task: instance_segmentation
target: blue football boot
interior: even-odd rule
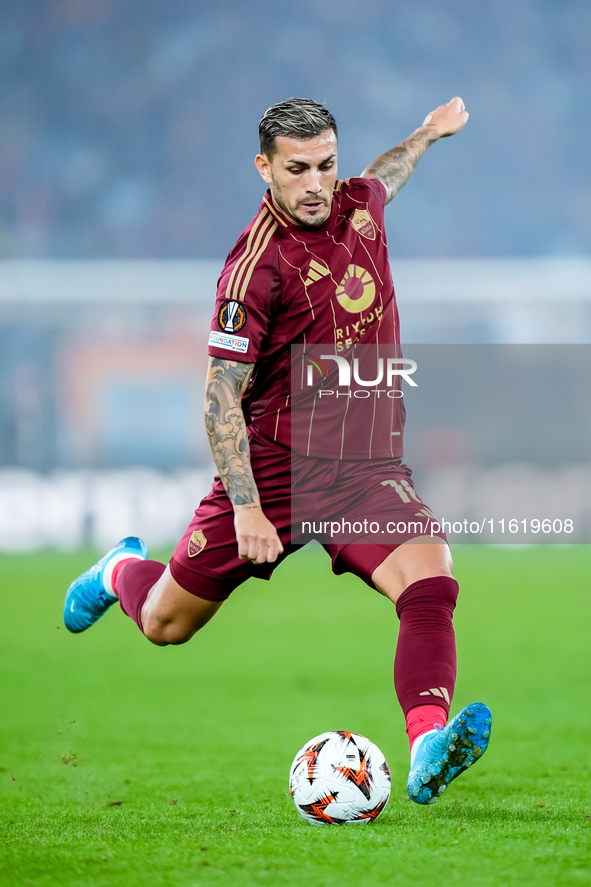
[[[465,708],[442,729],[427,734],[419,745],[412,763],[407,785],[408,796],[415,802],[421,804],[433,804],[453,780],[482,756],[486,750],[490,738],[492,718],[489,708],[484,703],[475,703]]]
[[[117,563],[128,558],[146,560],[148,553],[145,543],[137,537],[127,537],[122,540],[102,558],[74,581],[67,591],[64,607],[64,624],[69,631],[75,633],[82,632],[96,622],[118,598],[112,591],[111,580],[113,569]]]

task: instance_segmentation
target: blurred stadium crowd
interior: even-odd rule
[[[409,256],[583,254],[591,247],[591,180],[586,150],[591,132],[587,90],[591,79],[591,6],[583,0],[496,0],[489,4],[433,0],[302,0],[295,6],[269,0],[204,2],[196,0],[3,0],[0,12],[0,186],[0,257],[222,257],[258,205],[262,187],[253,169],[257,121],[268,105],[291,94],[306,94],[326,102],[335,113],[343,136],[341,174],[352,175],[414,128],[434,105],[461,93],[473,115],[468,129],[449,151],[429,160],[413,184],[412,199],[401,195],[402,221],[391,220],[396,254]],[[451,177],[454,187],[441,191],[440,177]],[[435,186],[443,205],[432,197]]]

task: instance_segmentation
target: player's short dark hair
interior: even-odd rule
[[[290,98],[272,106],[265,112],[259,124],[260,152],[271,158],[276,149],[275,138],[281,136],[303,140],[314,138],[328,129],[332,129],[338,138],[338,134],[336,122],[332,114],[322,105],[314,100],[302,98]]]

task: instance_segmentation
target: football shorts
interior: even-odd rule
[[[401,544],[419,536],[445,538],[436,518],[415,491],[410,468],[396,460],[335,460],[310,458],[297,455],[256,433],[250,432],[251,464],[264,513],[276,528],[284,550],[274,563],[257,564],[239,557],[234,525],[234,511],[220,479],[216,475],[211,492],[203,499],[171,558],[170,567],[174,579],[188,592],[208,600],[225,600],[237,586],[252,576],[268,580],[277,566],[291,553],[313,539],[319,541],[330,556],[334,574],[352,572],[373,588],[371,577],[376,568]]]

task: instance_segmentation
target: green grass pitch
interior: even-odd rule
[[[436,806],[421,808],[406,799],[408,747],[391,680],[397,621],[393,605],[352,577],[332,577],[328,560],[319,549],[303,550],[280,567],[270,583],[252,581],[238,591],[203,632],[183,647],[154,648],[115,607],[86,634],[70,636],[61,624],[64,588],[96,557],[93,553],[1,556],[0,867],[0,883],[10,885],[305,885],[309,887],[393,885],[591,885],[591,606],[590,601],[591,547],[508,548],[457,546],[453,554],[462,590],[456,616],[459,671],[453,710],[482,699],[493,709],[493,735],[488,752],[477,766],[456,780]],[[348,729],[368,735],[385,753],[392,771],[392,796],[380,820],[366,826],[312,827],[299,817],[287,792],[287,778],[293,755],[307,739],[328,729]]]

